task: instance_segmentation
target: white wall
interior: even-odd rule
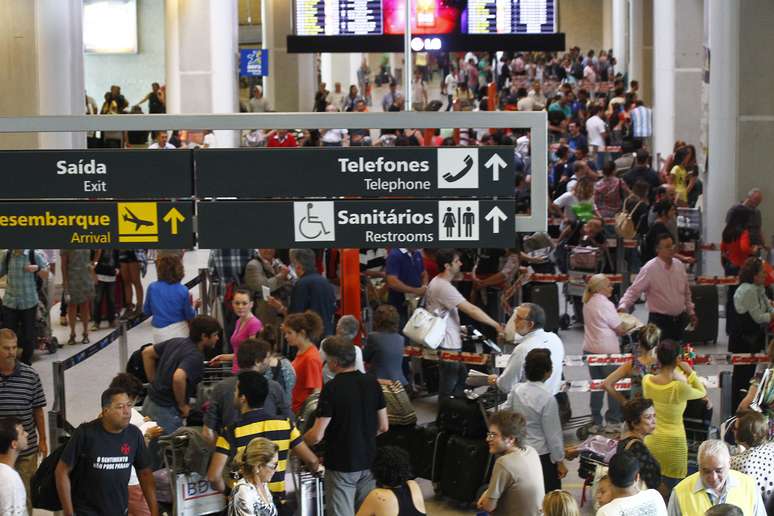
[[[114,84],[121,86],[122,93],[131,105],[135,104],[151,91],[151,82],[165,83],[165,11],[164,0],[137,0],[138,16],[138,54],[108,55],[86,54],[84,58],[85,74],[85,85],[88,93],[101,106],[105,92]],[[143,111],[147,114],[148,108],[147,103],[143,105]]]

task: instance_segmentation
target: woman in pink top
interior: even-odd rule
[[[232,353],[218,355],[210,361],[210,365],[228,361],[232,361],[232,371],[234,374],[238,373],[237,356],[238,348],[240,344],[249,338],[253,338],[263,330],[263,326],[260,320],[252,314],[253,304],[252,297],[250,291],[245,289],[237,289],[234,294],[232,302],[232,306],[235,313],[238,317],[234,331],[230,338]]]
[[[613,354],[620,353],[619,336],[626,334],[626,327],[609,298],[612,293],[612,286],[608,278],[603,274],[596,274],[589,279],[583,297],[584,336],[583,347],[584,354]],[[620,430],[622,419],[621,407],[616,399],[608,395],[608,412],[604,415],[608,425],[604,430],[613,433]],[[604,392],[600,391],[591,392],[591,409],[593,424],[588,430],[592,433],[599,433],[603,420],[601,412]],[[604,379],[615,370],[616,366],[611,364],[602,366],[596,365],[589,365],[591,379]]]

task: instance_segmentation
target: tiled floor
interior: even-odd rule
[[[99,395],[110,380],[123,366],[119,361],[117,343],[113,344],[66,372],[66,403],[68,421],[75,425],[95,417],[99,411]],[[66,358],[84,349],[85,345],[66,346],[53,355],[37,354],[34,366],[41,376],[50,409],[53,400],[52,383],[52,362]],[[472,509],[465,510],[435,498],[430,482],[420,481],[428,503],[428,515],[453,515],[476,514]],[[572,329],[560,333],[568,354],[580,354],[583,334],[581,329]],[[129,332],[129,353],[152,339],[148,322]],[[185,260],[187,274],[186,281],[194,276],[199,267],[206,266],[207,253],[203,251],[186,253]],[[426,398],[415,401],[420,424],[435,419],[436,409],[434,398]],[[570,463],[570,473],[563,483],[564,487],[569,490],[580,500],[582,482],[577,475],[577,460]],[[588,412],[589,394],[572,392],[570,397],[574,415],[582,415]],[[564,375],[568,380],[589,379],[587,368],[567,367]],[[721,320],[720,342],[716,345],[698,349],[699,352],[724,352],[728,344],[722,328],[725,321]],[[58,311],[54,320],[54,332],[61,341],[66,341],[68,329],[58,325]],[[700,374],[717,374],[720,368],[729,366],[709,366],[700,368]],[[144,281],[147,284],[155,279],[155,269],[151,265]],[[719,406],[719,390],[710,391],[714,406]],[[645,318],[643,305],[637,305],[636,315]],[[109,330],[102,330],[91,337],[92,343]],[[572,434],[567,434],[566,439],[573,440]],[[198,289],[192,293],[198,298]],[[34,514],[47,514],[43,510]]]

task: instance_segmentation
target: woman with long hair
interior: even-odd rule
[[[661,339],[661,331],[655,324],[649,323],[640,330],[637,348],[632,352],[632,360],[627,362],[608,375],[603,384],[606,391],[622,405],[626,402],[627,398],[615,389],[616,383],[625,378],[631,378],[630,394],[631,398],[642,398],[642,378],[649,373],[654,373],[658,371],[658,362],[655,355],[655,350]]]
[[[289,345],[298,349],[298,353],[292,363],[296,376],[296,383],[292,391],[292,408],[295,413],[299,411],[304,402],[311,394],[321,391],[323,383],[322,372],[322,360],[315,343],[323,333],[323,323],[319,315],[310,310],[300,313],[296,313],[288,316],[282,326],[282,330],[286,340]]]
[[[653,432],[645,438],[645,444],[661,466],[662,480],[670,491],[682,479],[687,476],[687,443],[683,419],[687,401],[700,399],[706,397],[706,390],[696,373],[688,364],[677,359],[681,353],[680,344],[671,340],[664,340],[657,346],[656,355],[661,369],[655,374],[647,374],[643,379],[643,397],[653,400],[656,414],[656,426]]]

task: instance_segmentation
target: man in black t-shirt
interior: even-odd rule
[[[650,204],[654,203],[656,195],[656,191],[661,184],[658,173],[651,168],[648,163],[650,158],[648,151],[644,149],[639,149],[636,153],[636,159],[635,166],[623,175],[622,178],[631,190],[638,181],[643,181],[648,184],[649,188],[648,197]]]
[[[325,464],[326,469],[324,477],[326,513],[342,516],[352,516],[368,494],[376,486],[370,471],[376,451],[376,436],[387,431],[389,427],[385,400],[379,382],[374,376],[361,373],[355,369],[356,352],[351,340],[338,336],[327,338],[325,348],[330,369],[336,376],[324,385],[319,400],[317,417],[314,425],[304,436],[305,441],[310,447],[320,442],[324,436],[326,445]]]
[[[146,453],[145,442],[141,431],[130,423],[132,405],[125,390],[118,388],[110,388],[101,395],[102,412],[99,419],[80,425],[67,444],[56,468],[56,486],[65,516],[125,516],[128,510],[128,485],[132,466],[134,466],[146,501],[153,516],[159,515],[156,498],[154,479]],[[70,473],[76,468],[75,485],[71,484]]]
[[[143,408],[143,415],[149,417],[164,429],[164,435],[169,435],[184,425],[184,419],[188,417],[191,409],[188,400],[196,394],[196,388],[203,375],[204,365],[204,351],[212,348],[217,344],[221,330],[220,324],[213,317],[201,315],[194,318],[191,323],[189,338],[175,338],[144,348],[142,354],[144,369],[150,384]],[[161,465],[157,442],[153,440],[150,444],[150,455],[155,466]]]

